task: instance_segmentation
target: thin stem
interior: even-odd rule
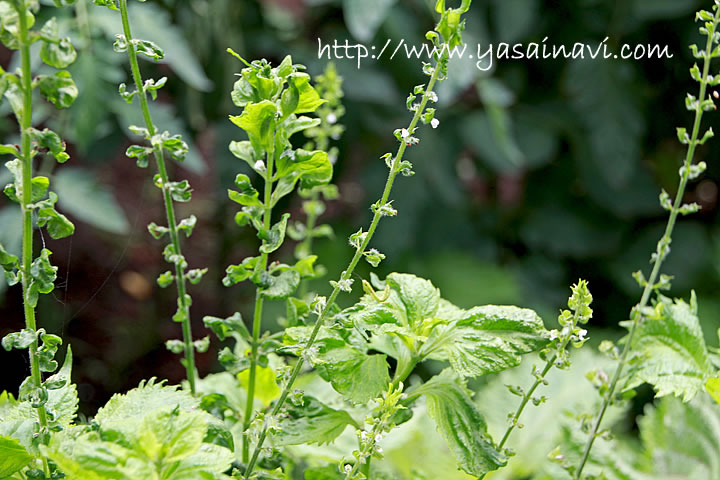
[[[514,415],[510,424],[498,445],[498,449],[502,449],[505,445],[511,434],[516,427],[525,407],[532,398],[532,396],[537,388],[543,383],[545,377],[552,367],[557,358],[556,354],[547,363],[544,369],[536,379],[532,386],[523,397],[522,401]]]
[[[23,217],[22,240],[22,285],[26,328],[36,333],[37,327],[34,308],[29,301],[30,294],[31,270],[33,259],[33,211],[31,207],[32,197],[33,152],[31,142],[32,114],[32,102],[33,92],[31,67],[29,31],[27,13],[24,3],[16,7],[19,23],[19,32],[18,39],[21,58],[22,74],[23,110],[20,118],[21,138],[22,182],[23,187],[21,208]],[[31,368],[31,375],[34,386],[39,389],[42,387],[42,378],[37,353],[39,342],[37,337],[29,347],[29,357]],[[46,408],[42,404],[37,410],[40,425],[43,432],[47,432],[48,424]],[[47,459],[43,458],[45,474],[50,474]]]
[[[194,396],[196,389],[195,366],[195,354],[192,339],[192,333],[185,271],[180,262],[175,262],[175,269],[178,298],[178,305],[183,314],[182,326],[185,355],[185,365],[187,377],[191,392]],[[151,117],[137,58],[137,54],[132,39],[132,34],[129,22],[127,7],[127,0],[120,0],[119,5],[122,19],[123,31],[127,41],[128,49],[128,56],[135,85],[139,99],[144,120],[151,137],[157,133]],[[163,147],[153,142],[153,153],[163,188],[164,203],[171,242],[178,256],[182,257],[182,253],[173,200],[170,190],[165,187],[169,182]]]
[[[328,300],[318,317],[316,323],[305,347],[307,349],[312,347],[334,304],[340,293],[340,285],[351,279],[352,275],[364,252],[372,239],[382,217],[382,213],[378,208],[374,215],[365,238],[351,260],[348,267],[340,277],[340,281],[336,283]],[[408,145],[403,140],[391,167],[379,205],[387,204],[395,179],[399,172],[403,157]],[[270,416],[276,416],[282,408],[304,364],[304,358],[300,356],[293,369],[290,377],[272,411]],[[245,479],[249,479],[254,469],[260,453],[267,436],[268,426],[266,422],[261,432],[249,463],[244,474]],[[420,120],[429,99],[425,94],[421,103],[417,109],[407,130],[413,132]],[[427,87],[427,91],[432,91],[439,78],[441,64],[449,57],[445,48],[443,55],[438,62]]]
[[[714,33],[720,20],[720,7],[715,12],[713,23],[713,31],[709,32],[705,50],[704,65],[700,85],[700,89],[692,133],[681,173],[681,178],[675,199],[664,234],[657,246],[654,266],[645,286],[639,304],[634,307],[631,315],[632,325],[621,355],[618,366],[613,376],[610,386],[589,436],[580,464],[574,478],[580,480],[583,471],[605,414],[611,402],[632,348],[633,339],[642,315],[642,311],[646,308],[660,272],[661,267],[667,254],[668,254],[673,232],[682,203],[697,145],[704,110],[702,105],[705,100],[710,67]]]
[[[253,337],[251,348],[249,375],[249,381],[244,419],[243,432],[243,461],[247,462],[249,458],[250,442],[248,437],[248,433],[252,420],[255,392],[258,350],[261,331],[262,317],[264,298],[260,289],[257,289],[256,294],[253,322]],[[267,152],[267,170],[265,174],[264,203],[264,212],[263,225],[265,230],[269,230],[271,225],[272,211],[272,195],[274,160],[274,151]],[[260,269],[263,271],[267,269],[268,257],[268,253],[262,253],[260,260]]]

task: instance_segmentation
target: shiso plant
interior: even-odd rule
[[[603,373],[594,372],[591,376],[597,383],[602,397],[601,406],[588,432],[588,438],[577,466],[567,465],[568,471],[576,479],[581,479],[597,437],[604,433],[601,429],[603,420],[609,406],[632,396],[634,387],[647,382],[654,387],[657,396],[676,395],[688,402],[705,388],[717,397],[718,381],[704,341],[697,316],[697,300],[693,291],[689,305],[682,300],[671,300],[659,293],[671,287],[672,277],[661,273],[663,263],[670,253],[673,233],[678,218],[698,212],[701,207],[696,203],[685,203],[685,191],[689,182],[698,178],[708,168],[705,162],[695,162],[696,150],[714,136],[712,128],[702,131],[703,114],[717,109],[711,88],[720,85],[720,75],[711,75],[712,60],[720,56],[720,1],[714,0],[712,11],[700,10],[696,15],[696,20],[701,23],[699,34],[707,38],[704,45],[691,45],[692,54],[702,65],[694,64],[690,71],[690,77],[700,85],[698,97],[688,93],[685,100],[686,109],[695,115],[691,129],[677,127],[678,140],[687,147],[685,158],[679,170],[679,183],[674,200],[664,189],[660,195],[660,203],[669,213],[667,225],[649,261],[653,266],[648,278],[640,270],[633,275],[642,289],[640,302],[632,308],[628,321],[622,324],[629,330],[620,353],[612,344],[605,343],[602,349],[617,357],[617,366],[610,379]]]
[[[164,56],[163,49],[152,41],[133,38],[128,13],[127,0],[116,2],[96,2],[118,12],[122,19],[123,33],[117,35],[113,47],[116,52],[126,52],[130,64],[134,90],[130,91],[125,83],[119,85],[119,94],[130,104],[137,98],[145,126],[130,126],[130,131],[145,140],[150,145],[132,145],[127,150],[127,156],[136,159],[139,167],[148,168],[149,159],[153,157],[157,172],[153,178],[154,185],[161,191],[166,215],[167,226],[161,226],[153,222],[148,226],[149,233],[158,240],[168,236],[170,242],[165,248],[163,254],[165,259],[174,268],[161,274],[156,281],[163,289],[175,283],[177,290],[177,311],[171,320],[182,325],[183,341],[173,340],[167,342],[168,349],[175,353],[184,355],[183,361],[190,390],[194,395],[196,386],[195,351],[207,352],[209,339],[193,341],[190,310],[192,299],[188,291],[188,284],[198,284],[208,269],[189,269],[188,263],[182,252],[181,235],[191,237],[198,219],[193,215],[181,220],[176,216],[175,202],[190,202],[193,190],[187,180],[171,181],[166,160],[166,155],[176,161],[183,161],[188,151],[188,147],[181,137],[159,129],[153,122],[148,103],[148,96],[156,100],[158,90],[166,84],[167,78],[143,80],[138,59],[141,54],[153,60],[161,60]]]
[[[27,327],[2,339],[4,349],[28,349],[30,373],[16,395],[0,394],[0,479],[237,479],[348,480],[428,478],[421,464],[403,478],[385,454],[407,446],[396,435],[404,430],[424,437],[432,432],[414,430],[428,416],[460,471],[479,480],[510,464],[515,453],[510,447],[531,404],[540,409],[553,401],[542,393],[552,369],[568,370],[571,365],[570,345],[579,349],[586,343],[593,299],[587,282],[579,279],[558,319],[559,328],[549,331],[535,311],[514,306],[482,305],[463,310],[445,299],[431,281],[406,272],[362,278],[355,271],[362,260],[376,269],[386,257],[372,244],[382,219],[399,215],[391,196],[396,181],[414,174],[411,153],[422,163],[422,129],[443,127],[436,116],[437,86],[449,76],[450,51],[461,44],[470,0],[454,8],[439,0],[434,7],[440,21],[425,37],[436,48],[432,61],[421,66],[427,82],[414,87],[406,99],[409,123],[393,132],[398,149],[379,158],[389,169],[381,197],[371,205],[371,224],[348,237],[352,255],[338,279],[329,280],[328,291],[311,291],[326,272],[314,251],[313,239],[333,236],[331,227],[318,224],[326,203],[340,194],[331,182],[339,148],[331,144],[343,134],[342,80],[332,64],[315,81],[289,55],[276,65],[264,59],[251,61],[228,49],[243,66],[230,96],[238,111],[229,116],[242,138],[231,142],[228,150],[244,164],[227,196],[239,209],[233,220],[239,228],[252,228],[258,238],[258,252],[226,268],[223,285],[229,288],[248,281],[255,293],[252,319],[246,323],[238,311],[227,317],[204,316],[204,323],[224,344],[218,355],[223,371],[200,378],[195,368],[195,352],[206,352],[211,340],[192,338],[188,285],[198,283],[207,269],[190,269],[181,247],[181,235],[191,236],[197,218],[177,219],[176,203],[190,201],[190,183],[172,180],[168,158],[181,162],[189,149],[184,140],[154,125],[148,102],[167,81],[142,78],[139,57],[161,60],[163,49],[151,41],[133,38],[127,0],[93,0],[121,17],[123,32],[117,35],[114,49],[127,54],[132,85],[120,84],[119,94],[129,105],[137,101],[145,124],[129,129],[147,143],[129,146],[126,154],[144,168],[153,160],[157,172],[152,181],[161,191],[168,226],[148,225],[152,237],[170,239],[163,256],[173,267],[157,279],[160,287],[176,286],[178,311],[172,319],[182,325],[183,339],[167,342],[168,349],[182,355],[188,381],[173,387],[151,377],[127,393],[116,395],[88,421],[76,421],[79,394],[71,379],[73,357],[69,346],[61,369],[54,358],[63,341],[37,326],[38,295],[52,292],[57,273],[45,244],[36,257],[34,239],[36,226],[55,240],[73,234],[74,225],[54,208],[58,198],[50,189],[50,178],[33,174],[34,158],[47,154],[63,164],[69,158],[59,134],[33,124],[33,90],[59,108],[68,107],[79,94],[66,69],[78,56],[68,38],[61,36],[54,18],[32,30],[41,3],[31,0],[0,1],[0,41],[20,54],[17,72],[0,71],[0,89],[20,125],[20,145],[0,145],[0,153],[14,157],[5,164],[13,176],[3,193],[21,208],[23,221],[22,254],[19,259],[0,246],[0,261],[9,284],[21,284]],[[700,132],[704,112],[716,109],[710,87],[720,85],[720,76],[710,75],[712,58],[720,56],[720,0],[712,10],[697,13],[707,45],[691,49],[702,65],[691,68],[691,77],[700,84],[700,95],[687,97],[686,106],[696,116],[692,130],[678,129],[678,138],[688,149],[674,202],[664,190],[659,199],[671,216],[653,257],[650,277],[635,273],[643,295],[631,313],[622,350],[606,340],[599,348],[618,363],[611,376],[599,369],[586,375],[602,395],[598,414],[569,414],[559,421],[562,437],[542,478],[718,478],[717,442],[720,394],[717,353],[704,344],[694,293],[688,302],[664,297],[672,278],[661,273],[679,216],[697,212],[699,205],[683,203],[686,186],[706,169],[703,162],[695,163],[695,151],[714,135]],[[519,399],[498,442],[493,438],[470,385],[496,382],[535,352],[542,363],[532,367],[530,386],[508,383],[507,390]],[[677,396],[689,404],[663,398],[639,423],[645,454],[600,429],[611,405],[621,410],[637,386],[651,383],[658,397]],[[60,71],[33,77],[31,44],[39,42],[39,60]],[[700,432],[697,449],[675,441],[693,428]],[[296,193],[302,217],[278,210]],[[363,295],[344,309],[338,302],[341,295],[361,291]],[[643,456],[686,459],[692,451],[694,462],[650,462]],[[268,318],[270,301],[284,306],[284,318]],[[290,240],[294,241],[294,255],[287,255]],[[53,0],[58,7],[74,2]],[[281,331],[267,331],[277,323]]]
[[[1,340],[5,350],[22,349],[29,351],[30,376],[21,384],[18,399],[27,409],[29,436],[26,446],[31,452],[38,453],[40,446],[48,442],[51,433],[73,419],[66,410],[70,406],[64,400],[64,395],[75,387],[70,384],[71,352],[68,348],[65,364],[60,371],[44,380],[43,373],[55,373],[59,366],[54,357],[62,342],[61,338],[37,327],[36,308],[41,294],[49,294],[54,290],[58,267],[52,265],[50,259],[51,251],[44,247],[36,257],[34,248],[35,227],[44,228],[52,239],[61,239],[73,234],[75,226],[54,208],[59,196],[50,190],[49,177],[34,174],[35,159],[49,154],[59,163],[64,163],[70,158],[65,149],[65,144],[58,134],[48,129],[36,129],[33,122],[33,93],[37,91],[57,108],[69,108],[79,93],[68,71],[64,69],[75,61],[77,54],[69,38],[61,36],[55,18],[51,18],[40,28],[33,29],[40,4],[36,1],[0,1],[0,40],[8,48],[19,52],[20,66],[16,72],[6,72],[0,68],[0,91],[9,102],[20,129],[20,145],[0,144],[0,153],[16,157],[4,165],[11,172],[13,181],[4,187],[3,192],[9,200],[18,204],[22,212],[22,258],[9,254],[0,244],[0,262],[9,285],[21,283],[26,327],[18,332],[10,333]],[[44,64],[58,70],[54,73],[34,76],[32,69],[31,46],[40,43],[40,58]],[[47,459],[38,462],[33,462],[33,471],[38,475],[50,475]],[[3,436],[0,442],[1,449],[18,449],[17,441]],[[29,462],[34,458],[25,451],[20,456]],[[60,8],[70,2],[56,0],[55,5]],[[3,393],[3,404],[10,400]]]

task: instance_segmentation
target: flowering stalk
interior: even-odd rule
[[[321,329],[327,320],[341,291],[347,292],[351,291],[353,281],[352,276],[357,265],[363,257],[376,264],[380,261],[377,250],[367,250],[381,219],[386,216],[395,216],[397,212],[388,200],[398,173],[411,174],[411,164],[403,159],[407,148],[420,142],[414,135],[420,121],[437,126],[437,122],[433,122],[435,109],[426,109],[429,100],[436,101],[437,97],[433,90],[437,82],[446,79],[449,48],[442,48],[434,67],[426,65],[425,72],[431,76],[426,90],[423,86],[418,87],[408,99],[408,104],[415,113],[407,129],[396,130],[395,135],[401,143],[394,159],[390,153],[384,157],[390,169],[383,193],[379,201],[372,205],[373,217],[367,232],[359,232],[351,237],[351,244],[357,248],[349,264],[337,281],[332,281],[333,290],[328,298],[318,297],[315,302],[316,323],[304,347],[305,351],[311,351]],[[459,9],[445,9],[444,0],[439,0],[435,9],[443,15],[438,25],[438,31],[449,45],[459,42],[464,24],[460,22],[460,16],[469,9],[470,0],[464,0]],[[270,414],[273,418],[280,413],[305,362],[305,355],[301,354],[295,364],[279,398],[276,402]],[[244,474],[245,479],[249,479],[255,468],[258,458],[268,434],[268,424],[265,423]],[[432,32],[427,37],[438,43],[439,34]],[[418,104],[413,103],[419,94],[423,96]]]
[[[592,316],[593,311],[589,306],[593,300],[586,281],[581,280],[572,287],[572,294],[568,302],[569,310],[562,311],[557,320],[563,330],[555,330],[551,332],[552,343],[540,353],[541,359],[547,359],[545,366],[542,371],[537,370],[534,365],[532,374],[536,378],[530,389],[525,392],[521,387],[508,385],[510,392],[521,397],[521,402],[514,414],[509,415],[510,423],[498,445],[498,449],[502,450],[515,428],[523,428],[519,421],[525,408],[531,400],[536,407],[546,401],[545,397],[533,397],[534,393],[541,384],[547,385],[545,378],[552,368],[566,369],[570,367],[570,361],[566,349],[568,344],[572,343],[575,348],[580,348],[587,340],[587,330],[580,328],[577,324],[586,324]]]
[[[145,125],[144,129],[133,128],[134,132],[143,135],[153,147],[133,146],[128,149],[128,156],[137,158],[139,167],[147,166],[147,159],[150,154],[154,157],[158,173],[155,177],[154,183],[162,192],[168,227],[160,227],[153,223],[148,227],[151,234],[157,239],[168,233],[171,242],[165,250],[164,255],[168,262],[174,264],[174,272],[167,272],[158,277],[158,284],[163,288],[169,286],[174,280],[176,284],[178,309],[172,320],[182,324],[183,342],[175,341],[168,342],[168,348],[175,353],[184,353],[184,364],[190,391],[194,396],[196,389],[195,354],[196,347],[200,351],[206,350],[207,341],[193,342],[190,312],[191,299],[187,292],[187,282],[198,283],[207,269],[187,271],[188,265],[182,253],[180,241],[180,231],[184,231],[187,236],[191,234],[197,220],[194,216],[178,223],[173,201],[185,202],[190,200],[190,188],[187,182],[170,182],[165,157],[165,149],[175,158],[182,161],[189,147],[177,136],[171,136],[166,132],[160,133],[152,121],[147,98],[148,92],[155,98],[157,90],[165,84],[166,79],[143,81],[138,62],[138,53],[142,53],[156,60],[163,58],[163,53],[160,47],[149,41],[133,39],[128,15],[127,0],[119,0],[117,8],[113,1],[95,0],[98,3],[120,11],[124,35],[119,37],[114,46],[116,51],[127,51],[136,92],[130,93],[126,92],[124,83],[120,88],[120,93],[128,103],[132,102],[134,96],[138,96]]]
[[[674,228],[679,214],[685,215],[696,212],[700,207],[696,204],[683,205],[683,199],[688,181],[697,177],[707,168],[704,162],[693,165],[694,156],[698,145],[702,145],[714,135],[711,128],[700,138],[700,129],[704,112],[716,109],[713,99],[707,94],[708,86],[720,85],[720,76],[709,76],[712,59],[720,55],[720,50],[716,47],[720,41],[717,30],[720,23],[720,0],[715,0],[713,8],[715,14],[705,11],[698,12],[696,18],[705,24],[700,29],[701,34],[707,36],[705,49],[701,51],[693,44],[692,49],[695,57],[703,60],[702,73],[696,64],[690,71],[692,78],[700,84],[700,91],[698,99],[689,94],[686,101],[687,109],[696,113],[691,134],[687,133],[686,129],[678,128],[679,141],[687,146],[686,157],[680,171],[680,182],[674,202],[671,202],[669,195],[663,191],[661,197],[661,204],[670,214],[665,231],[657,246],[651,261],[655,264],[647,281],[640,272],[636,274],[636,278],[644,288],[640,301],[631,312],[631,327],[623,348],[618,364],[607,391],[604,396],[602,405],[590,432],[581,461],[574,475],[575,480],[580,479],[608,407],[613,401],[618,384],[630,356],[636,330],[653,292],[668,285],[670,278],[660,274],[661,266],[669,253]]]
[[[369,430],[357,430],[360,447],[352,453],[356,460],[352,466],[343,459],[341,463],[341,468],[345,476],[344,480],[352,480],[360,473],[364,474],[365,478],[369,478],[369,467],[372,456],[382,457],[383,450],[378,444],[382,441],[383,435],[392,430],[395,426],[392,419],[397,412],[405,408],[400,402],[402,399],[404,386],[401,382],[397,387],[392,383],[383,398],[378,399],[379,404],[374,413],[366,418],[365,423],[370,426]]]

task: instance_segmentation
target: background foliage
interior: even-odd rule
[[[419,178],[398,184],[395,195],[400,216],[382,226],[374,244],[388,256],[377,274],[403,270],[432,279],[444,297],[462,307],[486,303],[516,304],[536,309],[550,325],[567,298],[567,287],[581,276],[588,279],[596,301],[591,342],[619,335],[613,330],[640,293],[630,273],[644,266],[667,218],[656,199],[660,187],[673,193],[681,153],[674,127],[688,123],[682,92],[693,90],[686,70],[693,60],[686,46],[698,38],[691,17],[700,4],[695,0],[485,0],[472,3],[465,40],[472,45],[507,42],[596,43],[609,36],[608,44],[668,44],[674,59],[635,61],[579,61],[555,60],[500,62],[490,74],[477,71],[473,62],[452,62],[451,80],[442,85],[440,127],[424,135],[422,152],[408,152]],[[109,41],[119,29],[117,18],[83,0],[58,14],[62,31],[73,32],[79,60],[69,68],[81,93],[75,105],[47,122],[70,142],[71,161],[53,176],[62,211],[78,224],[74,238],[46,242],[60,267],[58,288],[52,297],[42,299],[43,324],[73,345],[76,361],[73,374],[81,395],[81,410],[92,415],[114,392],[129,389],[151,374],[177,381],[184,371],[162,343],[178,334],[168,319],[176,309],[172,292],[158,289],[153,279],[166,268],[143,226],[164,213],[148,180],[123,153],[130,142],[123,126],[141,122],[117,94],[116,83],[129,80],[120,55],[113,54]],[[226,145],[238,134],[226,115],[239,113],[229,97],[238,61],[223,52],[229,46],[246,57],[280,60],[288,53],[317,75],[325,65],[317,56],[317,39],[384,44],[386,39],[418,43],[433,23],[430,0],[160,0],[140,5],[147,15],[133,17],[136,34],[165,46],[167,58],[158,65],[142,65],[154,77],[172,77],[152,108],[158,127],[182,134],[192,148],[183,168],[195,189],[193,204],[181,206],[180,216],[194,214],[201,220],[185,250],[191,264],[210,266],[208,277],[194,292],[195,331],[202,334],[201,315],[252,309],[252,287],[227,290],[219,283],[226,265],[244,258],[257,245],[252,233],[232,227],[233,212],[224,196],[239,167]],[[404,93],[423,80],[416,59],[395,58],[391,61],[367,62],[358,70],[353,60],[337,60],[338,71],[345,77],[346,131],[340,143],[335,178],[342,198],[330,204],[323,220],[334,227],[338,241],[318,240],[316,249],[330,273],[322,281],[337,277],[350,252],[343,239],[371,215],[366,206],[380,191],[387,167],[377,156],[396,142],[388,133],[402,124]],[[712,345],[720,322],[720,231],[716,225],[718,187],[717,142],[709,142],[697,155],[709,164],[709,173],[689,188],[688,200],[702,204],[702,213],[678,224],[666,270],[675,276],[674,287],[681,297],[695,287],[704,331]],[[19,214],[0,199],[0,241],[11,251],[19,250]],[[20,295],[4,295],[0,302],[0,336],[22,326]],[[0,362],[19,377],[3,379],[0,389],[16,390],[26,369],[22,353],[1,351]],[[15,130],[5,102],[0,120],[0,137],[13,141]],[[202,374],[214,370],[216,354],[212,351],[197,357]],[[10,52],[2,50],[0,64],[14,68]],[[642,432],[661,427],[647,417]],[[635,402],[635,414],[644,411],[642,394]],[[654,408],[677,408],[670,402]],[[52,175],[52,164],[41,167]]]

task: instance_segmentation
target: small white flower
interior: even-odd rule
[[[368,433],[366,431],[362,431],[360,434],[360,436],[361,440],[366,441],[368,437]]]
[[[560,336],[558,331],[554,329],[550,331],[550,340],[552,341],[559,338]]]
[[[336,115],[334,113],[330,113],[327,117],[327,122],[330,124],[335,124],[337,121],[338,120]]]
[[[438,101],[438,97],[436,93],[434,91],[430,91],[426,93],[428,100],[435,103],[436,102]]]
[[[375,438],[375,442],[378,443],[382,440],[382,435],[380,434],[376,434]]]
[[[382,453],[383,451],[382,447],[378,446],[377,447],[376,445],[375,450],[378,453]]]
[[[586,329],[582,329],[577,333],[578,340],[582,341],[588,333]]]
[[[266,171],[266,167],[263,161],[262,160],[258,160],[254,165],[254,169],[258,171],[262,171],[262,172]]]
[[[436,129],[439,126],[440,122],[437,118],[433,118],[431,121],[431,124],[432,128]]]
[[[404,127],[401,131],[401,137],[404,139],[409,137],[410,136],[410,132],[406,129]]]
[[[352,471],[352,466],[350,464],[346,464],[343,469],[347,475],[348,474]]]

